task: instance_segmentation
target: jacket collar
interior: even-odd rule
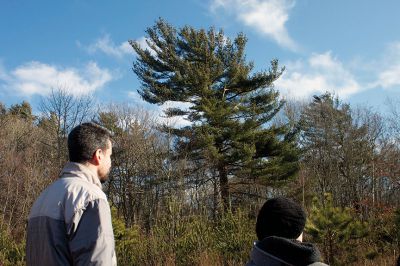
[[[73,177],[82,179],[97,186],[101,189],[102,189],[102,185],[97,174],[84,165],[79,163],[72,162],[68,162],[64,167],[62,171],[61,170],[60,178]]]
[[[312,244],[304,242],[300,242],[296,240],[290,239],[275,236],[267,237],[261,241],[257,241],[254,246],[252,252],[251,257],[254,262],[259,265],[308,265],[321,260],[320,254],[318,248]],[[269,263],[262,263],[267,262]]]
[[[256,241],[254,244],[253,248],[250,255],[251,259],[255,265],[262,265],[279,266],[288,265],[286,266],[290,266],[292,265],[271,254],[263,250],[258,246],[259,242],[260,241]]]

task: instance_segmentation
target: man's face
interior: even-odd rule
[[[111,169],[111,162],[112,148],[112,144],[110,140],[108,140],[108,144],[107,149],[103,150],[101,150],[102,155],[102,159],[98,168],[98,176],[101,182],[103,183],[106,181],[107,181],[109,173]]]

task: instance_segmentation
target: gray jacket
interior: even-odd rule
[[[26,249],[26,257],[27,265],[116,265],[116,259],[114,247],[114,238],[111,220],[111,214],[109,205],[98,176],[82,164],[68,162],[62,171],[60,178],[43,191],[34,204],[28,218],[28,223]]]

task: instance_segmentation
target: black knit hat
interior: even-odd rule
[[[306,215],[303,209],[299,204],[288,198],[282,197],[278,197],[266,201],[259,212],[256,225],[256,232],[257,236],[260,241],[268,236],[277,236],[286,238],[295,239],[301,234],[305,226],[306,220]]]

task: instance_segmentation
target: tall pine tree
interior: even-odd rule
[[[244,50],[247,40],[243,34],[239,34],[232,40],[225,37],[222,31],[217,31],[211,28],[207,31],[203,29],[198,30],[188,26],[177,29],[160,19],[154,25],[146,30],[149,49],[141,47],[138,42],[129,41],[137,54],[137,58],[133,65],[133,70],[141,81],[141,87],[138,92],[147,102],[161,105],[168,101],[176,101],[189,104],[189,108],[178,107],[166,109],[165,114],[169,117],[183,117],[191,122],[189,126],[168,128],[178,138],[176,151],[191,155],[190,159],[209,165],[212,176],[217,182],[224,209],[230,205],[230,183],[234,180],[249,182],[259,181],[267,183],[277,180],[286,180],[298,171],[298,151],[294,143],[295,136],[284,126],[273,126],[271,120],[284,104],[277,91],[273,90],[273,82],[281,76],[283,69],[279,68],[277,60],[273,60],[268,71],[253,72],[253,63],[246,62]]]

